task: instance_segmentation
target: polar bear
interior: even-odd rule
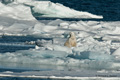
[[[65,41],[64,46],[66,46],[70,48],[72,47],[76,47],[77,45],[76,37],[75,36],[74,32],[70,32],[70,36],[66,42]]]

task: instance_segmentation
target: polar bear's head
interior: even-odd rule
[[[75,37],[75,33],[74,32],[70,32],[70,37]]]

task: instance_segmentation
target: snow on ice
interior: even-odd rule
[[[120,29],[119,20],[118,22],[114,22],[94,21],[81,21],[83,20],[77,21],[66,21],[58,19],[56,20],[43,21],[41,20],[36,20],[32,14],[31,9],[31,5],[32,7],[33,12],[41,14],[40,17],[49,17],[70,18],[102,18],[102,16],[99,16],[91,14],[87,12],[82,12],[74,10],[64,6],[61,4],[57,3],[53,3],[49,1],[44,1],[20,0],[16,0],[15,2],[7,4],[6,5],[0,2],[0,35],[30,35],[40,37],[46,37],[53,38],[53,40],[49,41],[45,40],[41,40],[42,46],[37,46],[37,44],[35,49],[23,50],[9,53],[11,52],[3,53],[5,54],[0,53],[0,65],[4,62],[9,63],[9,62],[13,62],[19,64],[32,64],[30,65],[37,64],[53,65],[68,66],[75,66],[80,68],[91,69],[104,69],[109,70],[107,69],[115,70],[119,70],[120,66],[118,62],[120,59],[116,59],[116,55],[119,56],[120,52],[120,46],[119,42],[116,46],[116,41],[120,42],[119,34]],[[69,48],[64,46],[64,44],[68,37],[71,31],[75,33],[77,41],[77,47],[75,47]],[[115,49],[116,51],[112,53],[110,49]]]
[[[49,1],[48,2],[44,1],[45,2],[35,2],[29,5],[35,6],[33,8],[33,10],[34,12],[39,13],[41,17],[53,17],[68,18],[102,18],[102,16],[98,16],[91,14],[87,12],[84,12],[80,11],[82,12],[76,11],[74,10],[64,6],[62,4],[56,3],[56,4]]]

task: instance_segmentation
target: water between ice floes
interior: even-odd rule
[[[27,50],[31,48],[35,48],[35,43],[34,42],[38,40],[45,39],[46,40],[50,40],[53,38],[39,38],[32,36],[2,36],[0,39],[0,53],[10,52],[14,52],[18,50]],[[29,43],[27,42],[31,42],[31,44]],[[33,41],[33,45],[32,43]]]

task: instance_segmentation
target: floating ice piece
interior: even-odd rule
[[[9,17],[20,20],[35,20],[35,19],[32,15],[30,8],[30,7],[25,6],[21,4],[14,5],[16,4],[5,5],[0,2],[0,15],[2,16]]]
[[[23,31],[28,30],[29,27],[27,26],[29,25],[16,23],[14,24],[9,27],[3,30],[10,31],[13,33],[14,33],[17,32],[15,33],[21,32],[25,32]]]
[[[70,24],[66,22],[62,22],[64,23],[60,23],[60,25],[61,27],[66,26],[68,26]]]
[[[35,0],[15,0],[14,2],[20,3],[24,3],[33,1]]]
[[[35,34],[37,32],[42,33],[51,32],[55,30],[56,29],[58,28],[56,26],[52,26],[46,25],[39,23],[40,24],[36,24],[34,27]]]
[[[68,53],[61,51],[57,51],[43,50],[38,51],[40,50],[25,50],[23,51],[19,51],[12,53],[10,53],[0,54],[0,62],[5,61],[6,62],[10,62],[25,63],[31,63],[29,64],[33,63],[37,64],[41,63],[46,64],[49,64],[44,62],[45,61],[49,62],[50,59],[53,60],[57,59],[58,57],[58,59],[61,58],[67,57]],[[53,63],[55,62],[50,62]]]
[[[34,1],[31,3],[25,3],[34,7],[32,8],[35,13],[39,13],[39,17],[52,17],[67,18],[104,18],[101,16],[99,16],[91,14],[87,12],[78,11],[71,9],[68,7],[63,6],[62,4],[56,3],[56,4],[49,1]]]
[[[98,60],[105,60],[103,61],[111,60],[112,61],[113,60],[113,56],[109,55],[110,54],[105,54],[98,52],[90,52],[89,57],[89,59]]]
[[[74,54],[75,53],[78,52],[82,52],[88,50],[89,46],[87,45],[85,45],[81,47],[77,47],[73,49]]]
[[[62,23],[66,22],[60,19],[55,19],[57,20],[52,20],[48,23],[45,23],[52,26],[60,25],[60,23]]]
[[[23,65],[27,67],[31,67],[32,66],[34,70],[35,66],[40,67],[39,66],[43,64],[50,65],[54,65],[52,66],[56,65],[59,66],[57,65],[68,66],[70,67],[75,66],[80,68],[97,69],[101,69],[105,68],[110,69],[113,64],[111,60],[112,60],[111,56],[97,53],[96,51],[96,53],[84,52],[80,54],[79,53],[77,54],[72,54],[72,55],[64,51],[60,51],[42,50],[31,49],[29,50],[20,51],[9,53],[3,53],[5,54],[0,53],[0,64],[14,62],[18,64],[18,66]],[[120,65],[116,65],[117,68]],[[37,66],[37,65],[35,64],[41,64],[39,65]],[[34,67],[33,64],[35,65]],[[14,66],[16,65],[11,65]],[[8,63],[7,65],[9,65]]]
[[[103,61],[112,60],[113,58],[114,57],[108,54],[104,54],[99,52],[85,51],[83,52],[82,52],[74,54],[70,54],[68,57],[74,58],[77,59],[85,59],[96,60]]]
[[[112,55],[116,55],[120,56],[120,48],[116,49],[112,54]]]
[[[52,48],[56,51],[63,51],[68,53],[72,53],[72,50],[69,48],[64,46],[54,45],[54,48]]]

